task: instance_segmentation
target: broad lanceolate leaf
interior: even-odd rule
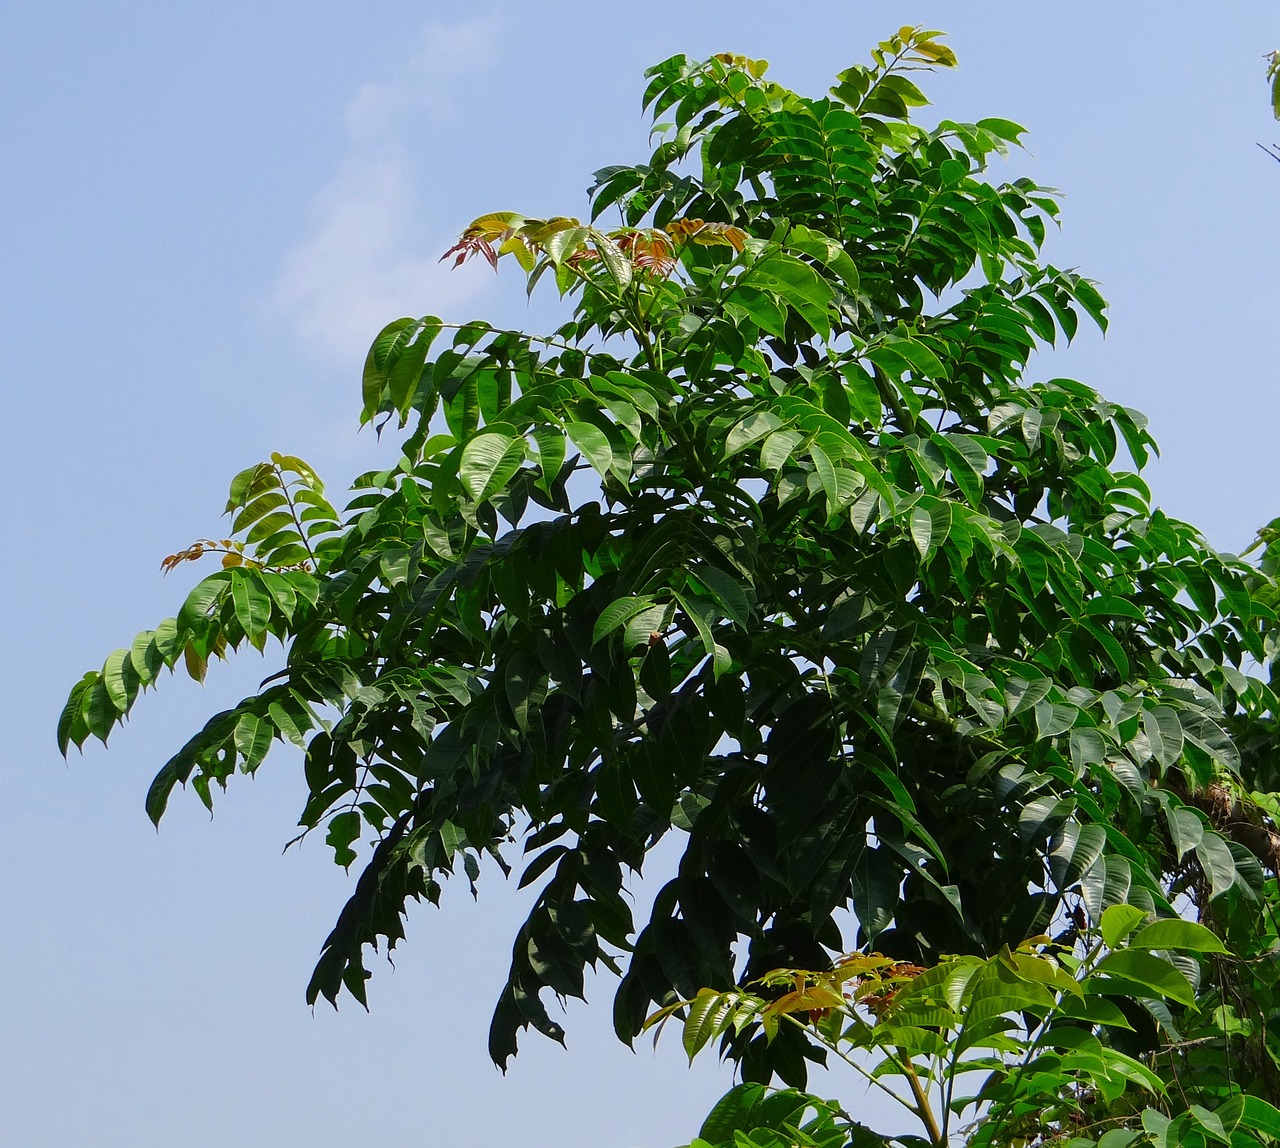
[[[459,467],[459,476],[464,488],[476,503],[486,502],[505,487],[518,470],[525,457],[525,441],[497,429],[488,428],[477,434],[463,446]]]
[[[1189,981],[1172,963],[1154,955],[1136,950],[1123,950],[1111,953],[1097,965],[1097,973],[1110,977],[1116,977],[1150,991],[1155,996],[1168,998],[1184,1005],[1193,1005],[1196,996]]]

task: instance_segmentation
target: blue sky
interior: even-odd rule
[[[1028,148],[1007,169],[1067,191],[1051,258],[1097,278],[1113,304],[1111,334],[1034,363],[1033,375],[1074,375],[1148,414],[1166,453],[1150,475],[1158,502],[1234,550],[1280,510],[1271,446],[1280,409],[1275,382],[1280,168],[1254,145],[1280,139],[1267,107],[1263,54],[1280,45],[1272,4],[795,3],[659,2],[625,8],[583,3],[311,2],[8,2],[0,13],[0,361],[6,529],[3,695],[8,720],[0,767],[0,1031],[0,1124],[5,1142],[35,1146],[336,1144],[409,1135],[426,1144],[519,1141],[531,1148],[659,1148],[687,1138],[730,1078],[709,1060],[688,1071],[676,1041],[630,1054],[609,1035],[608,982],[569,1015],[569,1052],[532,1038],[505,1079],[487,1063],[483,1039],[524,897],[487,875],[479,903],[452,889],[442,910],[418,909],[394,968],[377,967],[370,1013],[306,1009],[302,987],[349,883],[318,841],[280,856],[303,800],[297,759],[282,751],[222,798],[212,823],[191,794],[178,798],[158,835],[141,812],[149,777],[196,725],[273,671],[278,653],[214,669],[205,688],[173,678],[111,742],[63,764],[53,747],[53,726],[67,687],[108,652],[173,611],[198,571],[159,577],[158,560],[199,536],[217,532],[230,474],[278,449],[303,455],[341,492],[346,479],[394,449],[356,431],[359,361],[381,323],[406,312],[545,328],[555,319],[550,303],[525,304],[521,284],[476,265],[449,275],[436,259],[470,217],[494,209],[576,214],[594,168],[643,157],[642,68],[673,53],[739,52],[769,58],[779,81],[815,92],[901,23],[948,29],[962,68],[927,85],[941,116],[1004,116],[1029,126]],[[836,1078],[817,1087],[859,1105],[862,1091]]]

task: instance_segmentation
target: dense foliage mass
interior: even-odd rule
[[[175,785],[191,783],[203,800],[283,739],[305,749],[304,831],[322,827],[344,867],[372,848],[312,976],[308,998],[366,997],[365,947],[396,944],[410,898],[438,899],[444,877],[529,855],[520,882],[540,885],[491,1025],[491,1053],[504,1063],[527,1025],[559,1038],[547,996],[582,996],[585,966],[603,963],[620,975],[615,1028],[631,1041],[654,1013],[681,1015],[690,1054],[715,1038],[745,1076],[703,1129],[703,1143],[884,1143],[838,1108],[803,1094],[807,1063],[838,1055],[900,1097],[921,1125],[899,1143],[1268,1143],[1277,1134],[1276,866],[1273,532],[1263,531],[1261,565],[1212,551],[1198,531],[1155,510],[1139,472],[1154,447],[1142,417],[1072,380],[1028,378],[1033,353],[1106,319],[1095,287],[1040,256],[1058,209],[1051,193],[1025,178],[998,184],[987,172],[1023,131],[1004,119],[917,127],[908,113],[926,101],[907,73],[955,63],[937,34],[906,28],[815,100],[767,81],[763,63],[729,55],[659,64],[645,94],[659,142],[648,162],[598,172],[591,219],[617,211],[619,226],[499,212],[476,219],[450,254],[513,263],[574,300],[573,318],[549,337],[427,318],[394,321],[376,339],[365,368],[363,422],[408,428],[396,466],[363,476],[341,514],[305,462],[279,455],[234,479],[231,539],[202,542],[167,561],[224,554],[177,613],[75,686],[59,730],[63,748],[107,735],[167,666],[203,678],[209,659],[276,637],[288,648],[287,667],[260,691],[211,721],[160,770],[147,804],[158,820]],[[624,883],[659,841],[675,833],[684,855],[646,921],[634,922]]]

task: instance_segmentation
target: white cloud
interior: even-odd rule
[[[453,26],[428,24],[421,33],[418,50],[405,64],[400,75],[388,82],[370,82],[363,85],[345,109],[345,125],[353,140],[363,144],[398,133],[405,113],[426,113],[438,121],[446,119],[454,112],[452,82],[467,75],[487,70],[495,60],[496,24],[491,20],[476,20]]]
[[[388,80],[365,83],[347,105],[344,121],[350,144],[333,180],[319,193],[311,209],[311,231],[286,258],[272,295],[273,309],[287,317],[307,349],[318,357],[346,366],[362,358],[373,336],[388,320],[404,314],[450,313],[487,286],[486,269],[474,264],[455,272],[437,260],[453,236],[424,234],[416,222],[426,211],[413,183],[406,133],[424,118],[439,123],[453,115],[452,87],[458,79],[485,70],[493,60],[494,27],[490,21],[474,21],[451,27],[428,25],[422,33],[419,50]]]

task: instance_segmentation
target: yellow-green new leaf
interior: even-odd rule
[[[620,292],[625,291],[631,284],[633,277],[633,268],[631,262],[615,242],[606,235],[593,229],[589,234],[604,265]]]
[[[1100,930],[1104,943],[1111,949],[1116,949],[1120,944],[1149,915],[1143,910],[1127,903],[1109,906],[1102,914],[1100,922]]]
[[[736,993],[723,994],[710,989],[702,989],[689,1005],[682,1036],[683,1046],[691,1062],[700,1050],[713,1038],[723,1031],[724,1022],[729,1018]]]

